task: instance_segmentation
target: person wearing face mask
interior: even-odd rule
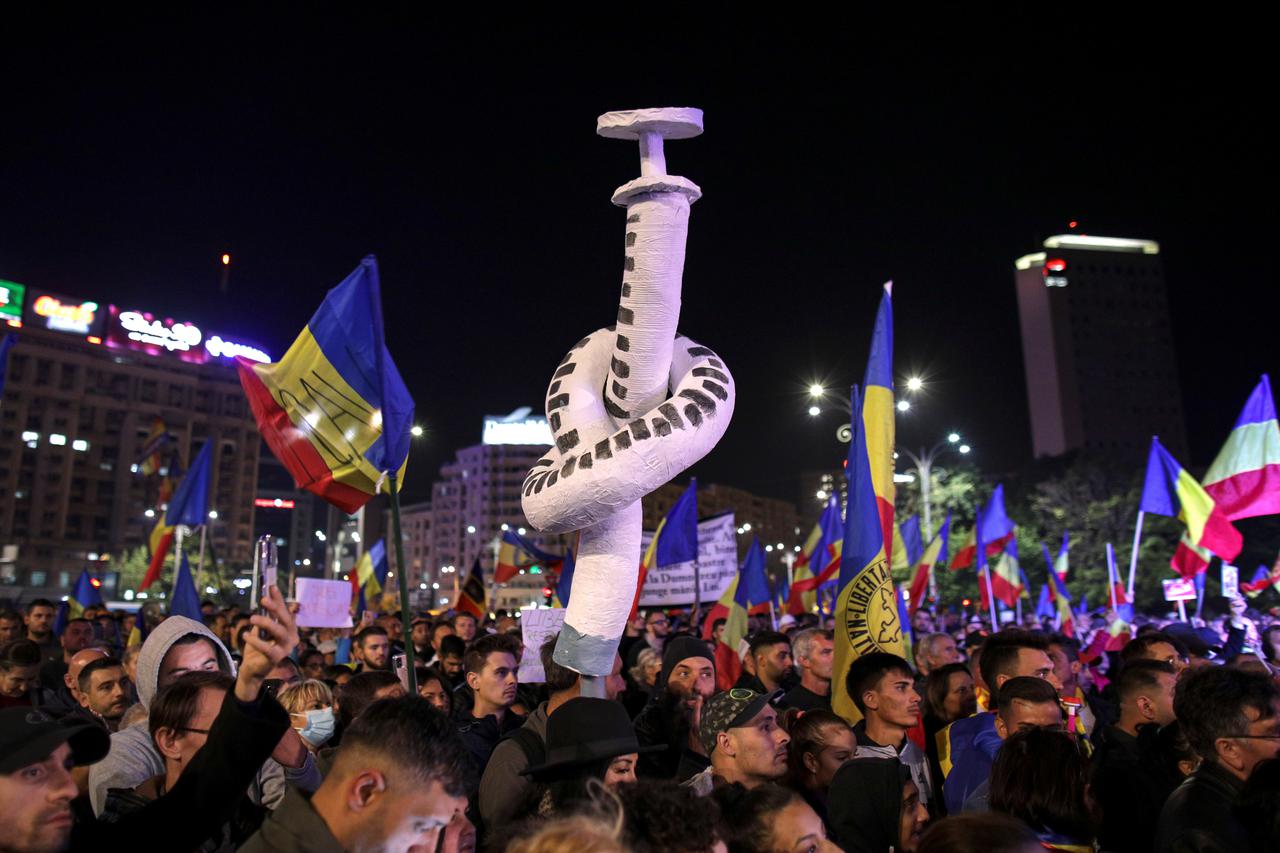
[[[297,731],[310,753],[314,754],[333,737],[336,727],[336,718],[333,708],[333,696],[331,690],[324,682],[317,680],[308,680],[288,685],[279,692],[277,701],[289,712],[292,727]]]

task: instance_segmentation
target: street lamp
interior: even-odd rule
[[[821,409],[818,405],[809,406],[808,413],[811,417],[818,417],[821,413]]]
[[[416,424],[411,427],[410,433],[414,437],[420,437],[424,434],[424,430],[422,426]]]
[[[913,376],[908,379],[907,384],[907,389],[913,392],[921,390],[924,384],[922,378]]]
[[[953,432],[947,436],[945,441],[940,441],[929,449],[921,448],[917,453],[905,447],[899,448],[899,452],[910,459],[920,480],[921,501],[922,507],[922,538],[925,543],[929,542],[933,534],[931,515],[931,478],[933,465],[940,455],[960,442],[960,434]],[[935,600],[937,593],[934,573],[930,572],[930,597]],[[972,449],[967,443],[954,448],[961,454],[968,454]]]
[[[821,384],[814,384],[810,385],[808,391],[810,396],[816,398],[821,398],[825,396],[826,390]]]
[[[911,407],[910,401],[904,399],[900,400],[896,403],[896,408],[901,412],[907,412]]]

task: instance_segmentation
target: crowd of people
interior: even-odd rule
[[[621,640],[611,675],[587,680],[553,660],[554,635],[539,648],[524,648],[516,615],[422,614],[410,623],[414,679],[394,664],[406,649],[399,614],[364,613],[353,629],[299,629],[289,604],[273,588],[255,615],[205,602],[203,621],[90,607],[75,619],[55,620],[57,606],[40,598],[0,615],[0,851],[46,851],[132,845],[135,849],[285,851],[657,851],[759,853],[844,850],[858,853],[1086,851],[1274,851],[1280,848],[1280,623],[1234,599],[1226,616],[1206,624],[1142,618],[1121,633],[1103,616],[1072,637],[1032,618],[995,629],[979,617],[917,611],[908,658],[873,652],[835,673],[832,630],[815,617],[754,618],[736,657],[742,672],[731,684],[717,668],[718,623],[706,642],[686,612],[639,612]],[[521,681],[521,662],[537,655],[546,680]],[[856,707],[855,723],[833,712],[833,705]]]

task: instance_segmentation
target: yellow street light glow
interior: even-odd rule
[[[228,253],[224,253],[221,257],[221,261],[224,266],[226,266],[230,264],[231,257]]]

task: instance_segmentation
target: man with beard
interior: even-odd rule
[[[715,693],[714,655],[703,640],[682,635],[666,643],[663,656],[663,666],[648,703],[635,720],[635,730],[641,747],[659,744],[667,746],[665,750],[641,754],[637,764],[637,776],[684,781],[709,767],[709,759],[699,737],[699,726],[703,704]]]
[[[83,709],[102,722],[108,731],[113,732],[118,730],[120,720],[131,703],[121,663],[113,658],[102,656],[90,661],[77,674],[77,696]]]

